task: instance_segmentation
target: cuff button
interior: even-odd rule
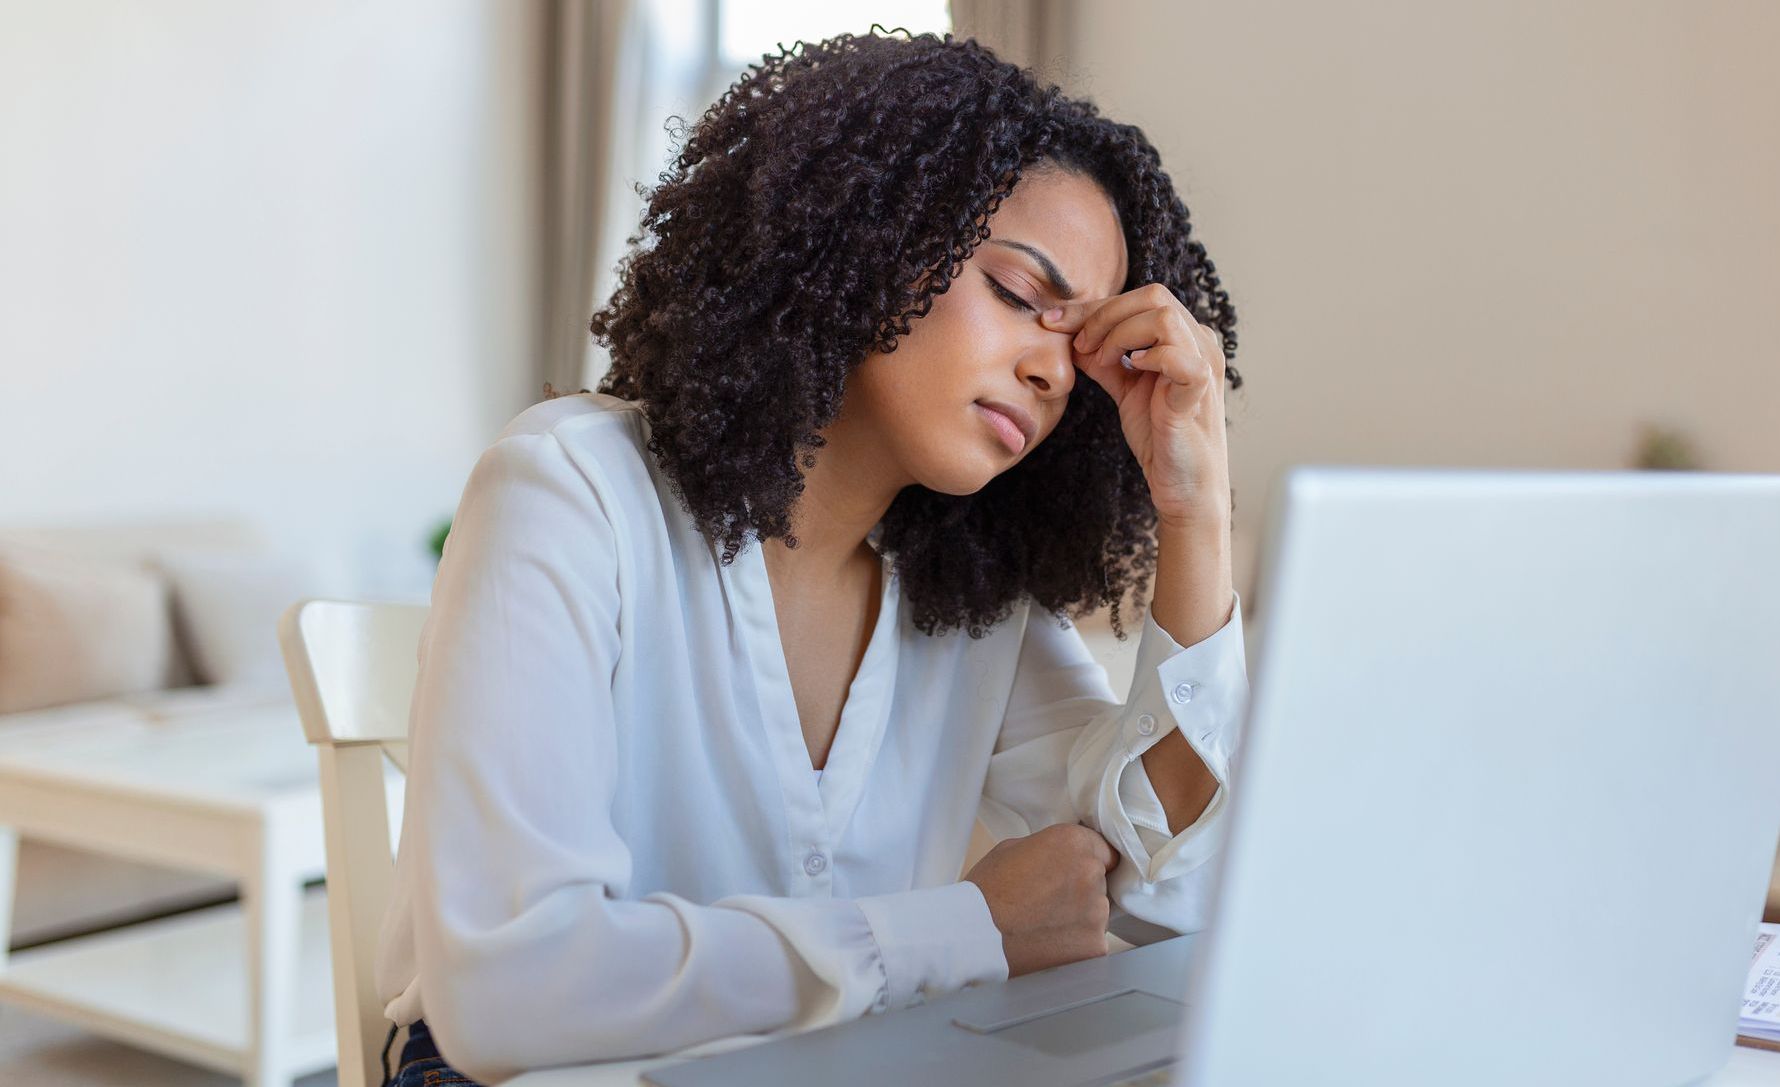
[[[1192,684],[1183,682],[1173,687],[1172,698],[1177,703],[1188,703],[1193,696],[1195,688]]]
[[[1150,736],[1156,732],[1156,722],[1154,716],[1145,712],[1138,717],[1136,726],[1139,733],[1144,736]]]

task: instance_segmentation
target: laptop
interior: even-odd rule
[[[1211,920],[1205,931],[952,994],[914,1007],[644,1072],[657,1087],[777,1087],[784,1084],[910,1085],[1382,1085],[1685,1084],[1726,1062],[1780,828],[1780,475],[1300,467],[1288,471],[1269,498],[1246,729],[1233,769],[1233,804]]]

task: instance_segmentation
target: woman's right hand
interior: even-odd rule
[[[1106,954],[1105,935],[1110,913],[1106,876],[1118,864],[1118,854],[1098,832],[1078,824],[1054,824],[1028,836],[1003,840],[990,849],[964,877],[977,885],[1002,936],[1010,977]]]

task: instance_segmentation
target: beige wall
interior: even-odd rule
[[[1780,471],[1780,197],[1780,66],[1770,62],[1780,5],[1760,0],[1210,2],[1075,0],[1068,12],[1077,85],[1115,116],[1141,125],[1161,149],[1240,308],[1246,390],[1232,400],[1240,582],[1247,588],[1265,495],[1283,465],[1300,462],[1616,467],[1626,464],[1643,420],[1688,427],[1711,468]],[[453,504],[475,454],[531,392],[537,7],[481,1],[243,5],[187,0],[151,5],[0,0],[0,147],[0,522],[45,522],[137,512],[244,510],[283,538],[334,550],[360,583],[416,576],[394,556]]]
[[[423,544],[435,521],[451,512],[477,453],[532,395],[537,102],[537,5],[481,0],[267,3],[165,0],[154,3],[0,1],[0,457],[0,524],[43,523],[209,511],[246,514],[288,546],[315,554],[345,590],[424,592],[431,576]]]
[[[1244,390],[1232,399],[1231,457],[1239,509],[1238,582],[1247,585],[1266,492],[1284,466],[1298,462],[1611,468],[1629,465],[1641,421],[1686,427],[1710,469],[1780,471],[1780,71],[1780,5],[1763,0],[1564,0],[1269,2],[1132,1],[1072,5],[1075,84],[1115,117],[1141,126],[1160,150],[1238,307]]]

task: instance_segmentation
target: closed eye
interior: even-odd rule
[[[984,272],[984,277],[994,292],[1005,302],[1015,308],[1031,313],[1037,313],[1036,307],[1032,305],[1000,284],[995,278]]]

